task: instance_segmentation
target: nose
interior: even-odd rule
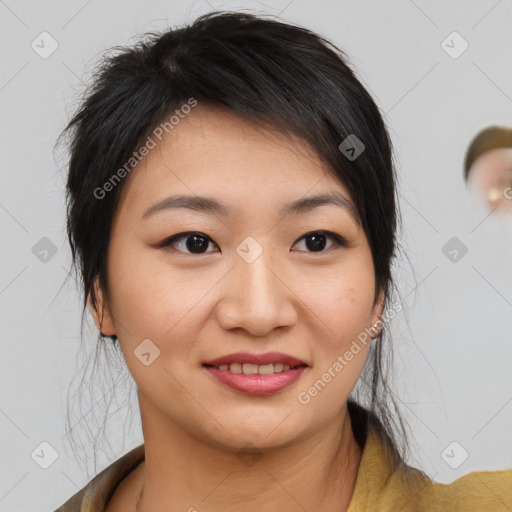
[[[266,256],[265,251],[256,260],[249,263],[237,255],[234,259],[233,267],[223,281],[222,295],[216,309],[217,320],[224,330],[243,329],[255,336],[265,336],[277,327],[290,327],[297,321],[298,316],[294,303],[296,297],[293,291],[293,283],[287,283],[285,278]]]

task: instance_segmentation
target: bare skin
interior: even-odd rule
[[[221,512],[274,510],[342,512],[348,510],[362,454],[352,431],[346,403],[365,363],[370,341],[306,403],[298,399],[346,353],[361,332],[378,322],[383,310],[383,296],[374,304],[375,285],[373,261],[365,233],[346,208],[328,204],[282,218],[279,213],[286,203],[317,194],[337,192],[352,202],[346,188],[334,178],[303,141],[265,130],[225,111],[198,106],[130,173],[114,219],[108,256],[109,296],[100,294],[100,312],[93,311],[95,322],[103,333],[117,336],[128,367],[137,385],[146,458],[118,487],[106,510],[110,512]],[[222,384],[203,367],[204,361],[240,351],[260,354],[276,350],[299,358],[309,366],[295,383],[269,396],[250,395]],[[230,208],[227,216],[180,208],[163,210],[142,220],[143,213],[154,203],[172,194],[210,196]],[[165,247],[155,246],[172,235],[192,231],[205,235],[205,250],[200,254],[188,251],[186,236]],[[349,241],[349,247],[338,246],[328,236],[325,247],[317,250],[304,235],[322,230],[337,233]],[[264,251],[250,264],[237,253],[236,248],[250,235]],[[137,347],[149,338],[149,352],[159,349],[159,355],[146,366],[137,355]],[[249,462],[241,456],[249,443],[260,455]]]
[[[476,199],[484,205],[486,209],[501,214],[512,215],[512,148],[497,148],[484,153],[477,158],[471,167],[468,180],[468,184]]]

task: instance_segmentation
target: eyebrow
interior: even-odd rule
[[[184,208],[209,214],[213,214],[226,217],[230,215],[230,208],[211,197],[184,195],[174,195],[166,198],[154,204],[142,214],[141,221],[159,212],[166,210]],[[297,215],[306,213],[317,207],[325,205],[332,205],[337,206],[346,210],[357,224],[359,224],[359,216],[355,207],[346,197],[339,193],[334,192],[311,196],[307,196],[285,204],[280,212],[280,216],[284,217],[292,215]]]

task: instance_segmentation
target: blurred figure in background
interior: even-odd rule
[[[494,125],[479,132],[472,140],[465,155],[464,170],[464,177],[467,182],[470,194],[479,207],[491,212],[505,216],[512,221],[512,129]]]

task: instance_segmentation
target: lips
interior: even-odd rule
[[[303,366],[309,366],[304,361],[290,355],[278,352],[269,352],[261,354],[254,354],[242,352],[238,352],[203,362],[203,365],[212,366],[219,366],[223,364],[239,363],[244,364],[245,363],[259,365],[265,365],[275,363],[289,364],[290,367]]]

